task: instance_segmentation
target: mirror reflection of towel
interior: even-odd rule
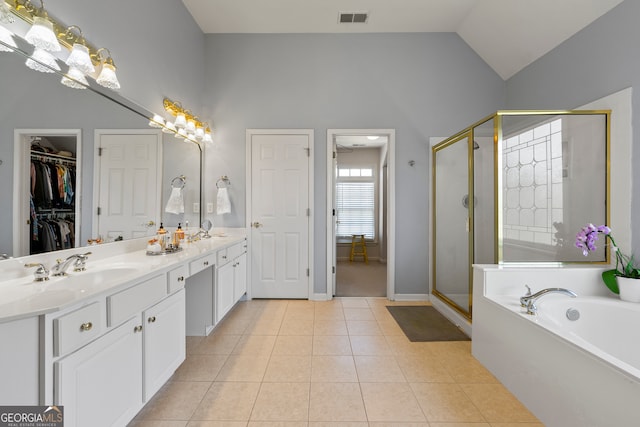
[[[181,188],[172,188],[170,196],[166,206],[165,211],[169,213],[178,214],[184,213],[184,202]]]
[[[217,214],[222,215],[220,214],[231,213],[231,205],[227,188],[226,187],[217,189]]]

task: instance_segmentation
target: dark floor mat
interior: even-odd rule
[[[431,306],[386,306],[409,340],[413,342],[446,341],[467,341],[471,339],[457,327]]]

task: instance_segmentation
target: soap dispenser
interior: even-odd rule
[[[185,233],[184,231],[181,227],[181,223],[178,223],[178,226],[173,236],[173,244],[177,249],[182,243],[183,245],[185,237]]]
[[[162,221],[157,231],[158,241],[163,251],[166,249],[166,243],[167,231],[164,229]]]

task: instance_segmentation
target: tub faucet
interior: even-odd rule
[[[88,252],[84,254],[75,254],[68,257],[63,261],[58,259],[56,264],[51,268],[52,276],[64,276],[67,274],[66,271],[73,262],[74,267],[74,271],[78,272],[86,270],[86,262],[91,252]]]
[[[527,289],[527,294],[520,298],[520,302],[521,306],[527,308],[527,314],[531,315],[535,315],[537,311],[537,306],[536,308],[535,302],[542,297],[548,294],[555,293],[560,293],[569,296],[573,298],[578,297],[576,293],[570,290],[563,288],[547,288],[537,292],[535,294],[531,294],[529,286],[525,285]]]

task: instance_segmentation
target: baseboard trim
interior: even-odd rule
[[[428,294],[397,294],[396,292],[394,300],[397,301],[430,301],[430,295]]]
[[[309,298],[310,301],[326,301],[330,300],[327,295],[326,293],[313,293]]]

